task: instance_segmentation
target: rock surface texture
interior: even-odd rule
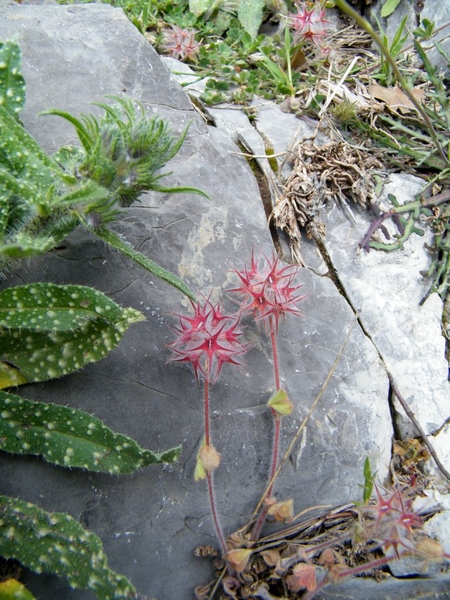
[[[79,230],[68,239],[64,247],[7,275],[0,289],[27,282],[46,281],[92,285],[121,304],[141,310],[148,320],[132,327],[116,350],[105,359],[66,378],[18,389],[26,397],[78,407],[103,419],[107,425],[156,450],[183,444],[180,463],[165,467],[151,466],[132,476],[115,477],[53,467],[36,458],[17,458],[0,452],[0,492],[36,503],[47,510],[66,511],[101,537],[112,568],[130,578],[141,594],[160,600],[194,599],[194,587],[210,580],[210,562],[193,556],[196,545],[216,544],[205,484],[193,482],[195,458],[203,433],[201,392],[188,365],[167,363],[175,313],[188,310],[189,302],[181,294]],[[326,251],[342,287],[328,276],[323,255],[309,242],[306,267],[298,273],[306,298],[301,304],[302,319],[290,315],[280,327],[279,350],[283,381],[295,406],[294,415],[284,420],[281,449],[283,453],[320,389],[359,310],[361,315],[332,379],[275,485],[278,499],[294,498],[296,513],[312,505],[345,503],[360,498],[364,459],[368,456],[381,482],[388,474],[393,432],[386,368],[390,370],[428,434],[438,432],[450,414],[450,393],[440,327],[442,308],[438,299],[431,297],[420,309],[420,272],[427,258],[422,239],[416,239],[399,254],[361,253],[357,243],[369,224],[368,217],[359,212],[354,226],[335,208],[327,209]],[[183,147],[171,163],[165,184],[195,186],[210,194],[211,200],[192,195],[149,194],[127,211],[117,230],[136,248],[181,277],[196,292],[217,299],[236,281],[232,270],[250,263],[252,249],[271,255],[274,251],[256,179],[228,131],[206,125],[153,49],[121,11],[104,5],[28,6],[10,4],[0,8],[0,39],[17,38],[23,52],[23,72],[27,85],[27,103],[21,117],[26,127],[49,153],[74,140],[72,126],[55,116],[37,116],[42,109],[57,108],[78,114],[98,111],[89,102],[104,101],[105,95],[125,93],[170,121],[176,134],[192,119],[192,124]],[[258,342],[248,354],[242,371],[225,368],[211,393],[213,437],[223,460],[215,476],[218,508],[227,535],[245,524],[266,486],[273,425],[265,404],[274,390],[268,358],[269,340],[250,325],[245,334]],[[343,598],[410,598],[419,584],[394,580],[382,594],[380,585],[348,582],[342,588]],[[88,600],[92,593],[72,590],[61,579],[30,574],[29,587],[38,597],[62,600]],[[419,181],[393,179],[411,197],[420,187]],[[439,598],[443,583],[419,583]],[[401,416],[395,426],[409,431],[411,425]],[[322,598],[336,598],[330,588]],[[279,119],[295,117],[276,111]],[[264,130],[263,111],[257,129]]]
[[[381,10],[385,2],[382,0],[377,0],[367,10],[367,15],[372,21],[375,27],[377,18],[380,22],[389,40],[393,39],[403,19],[406,17],[404,34],[415,29],[425,19],[433,23],[438,34],[432,39],[439,43],[444,51],[448,55],[450,48],[450,42],[448,34],[448,24],[450,21],[450,3],[440,0],[425,0],[417,2],[411,2],[408,0],[401,0],[394,12],[385,19],[381,17]],[[439,69],[444,71],[448,69],[447,61],[433,43],[428,43],[423,45],[426,50],[429,60]]]

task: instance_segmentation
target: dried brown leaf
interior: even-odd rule
[[[294,512],[293,505],[293,500],[289,498],[289,500],[277,502],[271,506],[269,508],[267,512],[271,516],[275,517],[276,520],[280,522],[292,522]]]
[[[293,574],[286,578],[286,584],[291,591],[296,592],[306,588],[309,591],[313,591],[317,588],[316,573],[316,568],[311,564],[299,563],[293,567]]]
[[[260,553],[261,556],[268,566],[275,567],[281,560],[280,552],[275,549],[268,549],[270,550],[265,550]]]
[[[236,570],[236,572],[241,573],[243,572],[247,565],[250,557],[253,551],[249,549],[234,549],[236,550],[231,550],[226,554],[226,558],[230,566]]]
[[[409,112],[413,109],[415,109],[414,105],[408,96],[397,86],[393,88],[386,88],[375,83],[370,85],[368,88],[373,97],[386,103],[391,108],[397,109],[403,114]],[[425,97],[425,93],[423,89],[417,87],[411,90],[411,93],[418,102],[422,102]]]

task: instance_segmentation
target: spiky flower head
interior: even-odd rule
[[[361,512],[371,520],[363,522],[367,537],[379,542],[385,552],[392,547],[396,555],[400,554],[399,548],[414,550],[414,529],[422,526],[422,518],[413,510],[414,488],[398,487],[388,491],[385,495],[381,493],[380,488],[375,485],[376,497],[375,503],[362,508]]]
[[[213,305],[207,298],[203,303],[191,301],[194,312],[194,316],[177,315],[179,319],[179,325],[173,330],[178,337],[169,345],[174,355],[168,360],[180,362],[191,362],[197,379],[202,377],[210,383],[214,383],[217,379],[224,364],[241,365],[240,358],[249,348],[251,344],[243,344],[238,338],[243,334],[238,329],[237,317],[224,315],[221,310],[219,304]]]
[[[187,60],[196,61],[200,47],[200,44],[195,39],[195,34],[198,33],[194,30],[184,29],[174,25],[172,25],[170,29],[165,30],[163,36],[164,40],[162,46],[163,51],[173,58],[183,61]]]
[[[241,295],[241,313],[252,313],[256,321],[262,321],[269,332],[277,332],[280,318],[289,313],[298,316],[302,316],[296,305],[305,297],[297,293],[302,286],[293,284],[298,268],[290,265],[282,267],[276,255],[269,258],[261,253],[256,259],[253,251],[250,268],[245,268],[241,271],[235,270],[240,280],[240,285],[230,291]],[[261,269],[258,263],[262,263]]]
[[[315,46],[323,47],[323,43],[329,27],[329,22],[325,17],[325,12],[320,3],[303,3],[301,6],[297,5],[297,13],[292,13],[287,16],[288,22],[290,26],[294,31],[295,42],[311,41]]]

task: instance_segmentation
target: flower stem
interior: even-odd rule
[[[276,390],[280,389],[280,379],[279,364],[277,343],[275,325],[273,316],[271,316],[270,325],[270,331],[272,347],[274,365],[274,369],[275,383]]]
[[[224,535],[220,524],[216,507],[214,491],[213,484],[213,473],[207,473],[207,477],[208,491],[211,512],[218,539],[221,547],[222,554],[224,557],[228,550]]]
[[[278,462],[279,447],[281,423],[281,415],[271,408],[271,412],[274,420],[275,427],[273,440],[271,465],[269,481],[272,481],[265,495],[266,499],[271,497],[273,488],[275,474],[277,470]],[[269,324],[273,358],[274,369],[275,387],[276,392],[280,389],[280,377],[278,353],[274,317],[271,315]],[[264,521],[267,514],[267,508],[263,507],[255,524],[251,538],[253,541],[258,539]]]
[[[210,421],[209,414],[209,382],[208,378],[205,378],[204,385],[204,419],[205,441],[205,445],[208,446],[210,445],[210,428],[209,419]]]
[[[211,513],[213,520],[216,534],[220,544],[223,557],[228,550],[224,535],[219,520],[216,506],[213,482],[213,475],[210,471],[207,476],[208,493]],[[205,445],[210,447],[210,432],[209,399],[209,380],[207,376],[204,381],[204,418],[205,440]]]

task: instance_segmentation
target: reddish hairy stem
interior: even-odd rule
[[[276,391],[280,389],[280,381],[279,364],[277,344],[276,335],[275,325],[273,316],[271,314],[269,327],[270,326],[272,349],[273,355],[274,367],[275,385]]]
[[[343,571],[338,572],[337,575],[341,579],[363,573],[372,569],[376,569],[404,556],[410,556],[409,552],[404,552],[395,557],[384,557]],[[311,600],[316,595],[318,591],[326,586],[330,583],[338,583],[335,581],[330,581],[327,577],[316,586],[314,590],[308,592],[304,595],[303,600]]]
[[[355,567],[350,568],[347,570],[339,572],[338,577],[343,578],[362,573],[369,570],[374,569],[387,564],[403,557],[404,556],[411,556],[411,554],[407,552],[403,552],[394,557],[392,556],[386,556]]]
[[[275,427],[273,441],[271,467],[269,481],[274,479],[278,464],[279,445],[281,424],[281,416],[275,410],[271,409],[271,411],[274,421]],[[280,377],[278,353],[274,317],[271,314],[269,323],[273,357],[275,384],[275,391],[280,390]],[[258,539],[261,529],[267,513],[267,508],[263,507],[253,530],[252,536],[252,540]],[[266,498],[271,498],[273,487],[273,482],[267,490]]]
[[[207,477],[208,491],[211,512],[218,539],[221,547],[222,555],[225,556],[228,550],[224,535],[220,524],[216,508],[213,484],[213,478],[212,473],[207,473]]]
[[[223,532],[220,524],[216,507],[213,483],[213,478],[212,473],[207,473],[207,480],[209,500],[211,513],[223,556],[224,556],[228,550]],[[205,439],[205,445],[210,447],[210,437],[209,414],[209,381],[207,376],[204,381],[204,417]]]
[[[208,446],[210,445],[210,437],[209,414],[209,383],[208,378],[205,378],[204,385],[204,418],[205,440],[205,445]]]

